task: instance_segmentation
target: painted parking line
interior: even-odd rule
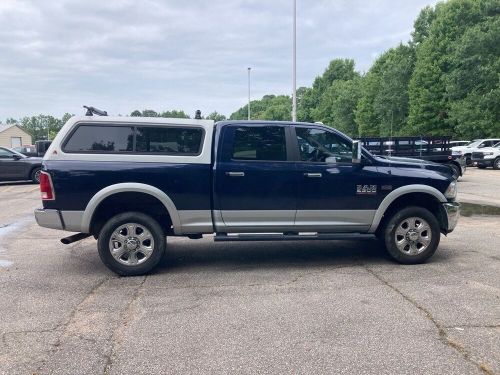
[[[15,187],[13,186],[5,186],[7,187],[2,187],[2,189],[0,191],[4,192],[8,192],[12,190]]]

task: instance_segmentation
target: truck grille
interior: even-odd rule
[[[484,159],[484,157],[483,153],[479,152],[475,152],[473,153],[472,154],[472,159]]]

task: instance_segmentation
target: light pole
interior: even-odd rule
[[[248,119],[249,121],[251,117],[250,102],[250,79],[251,67],[249,67],[247,68],[248,72]]]
[[[296,0],[293,0],[293,42],[292,65],[292,84],[293,88],[292,97],[292,121],[297,121],[297,109],[296,86]]]

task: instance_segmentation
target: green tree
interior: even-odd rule
[[[409,110],[408,86],[414,69],[415,61],[415,50],[412,46],[400,44],[398,47],[390,49],[384,53],[377,59],[363,79],[361,94],[356,111],[356,120],[359,126],[359,133],[364,136],[376,136],[403,135],[407,132],[406,128]]]
[[[158,115],[161,117],[168,118],[190,118],[184,111],[180,110],[172,110],[170,111],[165,111]]]
[[[61,128],[64,124],[62,120],[49,115],[41,114],[37,116],[25,117],[20,121],[21,126],[32,136],[33,142],[40,140],[48,139],[53,139],[57,133]]]
[[[207,116],[207,119],[215,121],[215,122],[222,121],[226,120],[226,116],[217,112],[218,111],[215,111],[211,113]]]
[[[265,95],[261,100],[254,100],[250,102],[251,116],[251,120],[266,120],[289,121],[291,120],[291,109],[292,105],[290,96],[280,95],[279,96],[273,95]],[[245,120],[248,116],[248,105],[245,105],[229,116],[231,120]]]
[[[316,108],[312,110],[314,119],[337,129],[353,137],[358,136],[358,127],[355,118],[355,110],[360,96],[361,88],[361,78],[357,77],[350,80],[338,80],[334,81],[321,97],[320,102]]]
[[[445,76],[447,98],[450,103],[449,118],[456,126],[456,133],[463,137],[471,139],[481,137],[494,137],[500,135],[500,18],[500,17],[489,17],[484,21],[468,29],[461,38],[452,56],[452,70]]]
[[[454,52],[458,47],[466,31],[478,24],[485,22],[488,18],[498,16],[498,0],[451,0],[447,2],[437,4],[435,10],[435,16],[428,30],[428,35],[418,46],[416,52],[417,59],[414,73],[410,82],[409,89],[410,107],[408,132],[412,134],[441,135],[456,134],[456,120],[450,117],[450,111],[453,105],[451,100],[452,96],[447,93],[448,76],[456,67],[457,63]]]

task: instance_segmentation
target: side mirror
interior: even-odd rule
[[[359,164],[361,163],[362,153],[362,149],[360,141],[356,140],[357,141],[353,141],[352,148],[352,163],[355,164]]]
[[[13,154],[12,157],[14,160],[20,160],[21,158],[22,157],[16,154]]]

